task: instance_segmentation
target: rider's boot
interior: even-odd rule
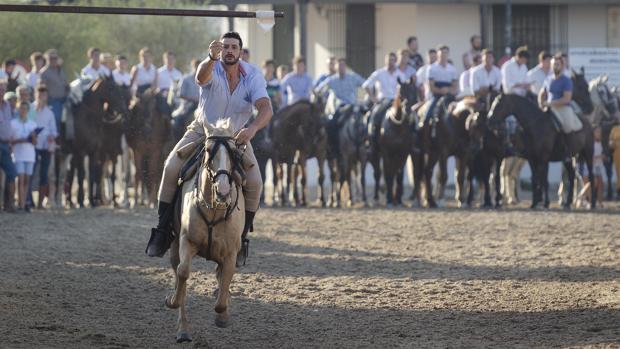
[[[157,227],[152,228],[150,240],[149,241],[145,252],[150,257],[162,257],[169,248],[173,240],[172,229],[170,219],[172,216],[171,212],[167,212],[172,208],[172,204],[160,201],[158,207],[158,213],[159,219]]]
[[[245,212],[245,222],[243,231],[242,235],[241,248],[237,255],[236,266],[237,268],[245,266],[247,258],[249,254],[249,240],[247,237],[248,232],[253,231],[253,222],[256,212],[246,211]]]

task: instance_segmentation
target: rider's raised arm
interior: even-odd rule
[[[197,69],[196,76],[196,81],[199,86],[204,86],[211,82],[212,78],[213,69],[215,65],[220,59],[222,48],[222,42],[218,41],[212,41],[209,47],[209,53],[207,58],[200,63]]]

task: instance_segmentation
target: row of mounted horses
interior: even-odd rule
[[[413,166],[413,188],[411,198],[415,205],[437,206],[437,201],[443,198],[448,175],[447,160],[454,155],[456,167],[456,200],[459,205],[473,205],[475,182],[484,189],[484,206],[501,206],[500,181],[489,179],[498,178],[500,165],[506,157],[514,155],[527,159],[532,170],[533,198],[532,206],[549,205],[547,174],[549,161],[564,161],[562,147],[568,146],[571,153],[591,167],[593,146],[592,125],[602,126],[604,148],[618,107],[618,101],[602,77],[587,83],[583,73],[573,72],[574,89],[573,98],[582,111],[585,129],[564,139],[557,130],[552,117],[527,98],[493,92],[483,99],[454,101],[449,95],[439,100],[433,114],[426,120],[417,115],[425,115],[428,104],[418,102],[416,87],[409,82],[399,82],[398,93],[393,102],[384,106],[349,105],[342,109],[337,123],[330,122],[326,116],[324,98],[315,93],[313,101],[300,101],[277,112],[268,127],[261,131],[252,141],[263,177],[270,158],[273,172],[273,203],[302,206],[307,204],[307,159],[318,159],[318,195],[321,205],[342,206],[341,193],[347,193],[345,204],[361,201],[367,204],[365,169],[369,163],[374,171],[374,201],[379,201],[384,181],[387,205],[401,205],[403,201],[405,165],[409,157]],[[102,78],[88,85],[80,101],[66,104],[72,111],[72,137],[65,128],[64,154],[71,165],[66,177],[65,192],[69,203],[74,205],[71,188],[76,173],[78,178],[77,205],[84,206],[85,158],[88,158],[88,198],[92,207],[105,202],[104,181],[111,181],[109,196],[113,204],[119,203],[115,192],[117,159],[131,150],[135,170],[133,178],[128,178],[132,167],[125,162],[122,186],[126,200],[129,186],[133,182],[135,204],[154,204],[165,157],[174,144],[170,113],[161,107],[164,98],[151,89],[138,96],[132,96],[129,90],[116,85],[111,78]],[[565,163],[569,179],[565,207],[573,202],[574,165]],[[520,123],[517,132],[509,137],[505,134],[504,119],[513,114]],[[495,190],[494,204],[491,199],[491,186],[494,182]],[[507,153],[507,139],[516,154]],[[331,185],[327,186],[325,169],[328,169]],[[123,135],[126,140],[126,148],[121,147]],[[433,181],[434,171],[437,166],[437,179]]]
[[[374,199],[377,203],[380,198],[382,178],[385,185],[386,201],[388,205],[403,205],[404,177],[408,157],[413,165],[413,185],[411,199],[417,205],[436,207],[438,200],[442,199],[448,177],[447,164],[449,157],[454,156],[456,167],[456,199],[459,206],[471,206],[475,198],[475,181],[484,191],[483,207],[502,206],[502,194],[500,190],[500,166],[504,159],[516,156],[526,159],[532,170],[533,208],[542,203],[545,207],[549,207],[548,182],[549,162],[562,161],[568,174],[566,197],[562,204],[568,209],[574,201],[575,166],[573,161],[566,161],[566,154],[586,164],[592,178],[593,138],[593,124],[603,128],[603,143],[607,152],[607,138],[618,109],[618,97],[610,91],[603,76],[587,83],[583,71],[571,74],[574,84],[573,100],[581,110],[580,116],[584,125],[582,131],[563,137],[550,111],[542,111],[531,98],[492,92],[486,98],[455,101],[451,96],[442,97],[430,117],[426,119],[417,115],[425,115],[429,103],[418,103],[415,85],[409,82],[399,82],[397,95],[391,104],[381,107],[348,105],[341,112],[337,124],[330,122],[324,111],[325,107],[322,96],[314,94],[313,101],[300,101],[275,113],[271,124],[252,141],[264,179],[269,158],[273,167],[273,202],[288,206],[291,193],[295,205],[306,206],[306,160],[315,157],[318,162],[318,198],[321,205],[341,206],[341,192],[348,192],[347,205],[354,201],[353,192],[359,192],[358,199],[367,205],[365,169],[368,162],[374,170]],[[519,125],[515,134],[506,135],[505,119],[513,114]],[[331,184],[328,194],[324,193],[325,183],[325,168],[329,169]],[[495,195],[492,201],[491,187],[494,183]],[[349,191],[341,191],[346,183]],[[373,131],[373,124],[379,128]]]

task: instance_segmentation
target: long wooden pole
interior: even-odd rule
[[[248,11],[215,10],[193,9],[175,9],[153,8],[106,7],[74,6],[22,5],[18,4],[0,4],[0,12],[23,12],[46,13],[61,13],[84,14],[110,14],[133,15],[175,16],[210,17],[229,17],[252,18],[256,18],[256,12]],[[284,17],[284,11],[276,11],[273,17],[280,18]]]

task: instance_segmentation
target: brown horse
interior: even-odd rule
[[[158,98],[162,98],[154,90],[148,89],[142,95],[135,97],[130,106],[129,116],[124,128],[128,145],[134,153],[135,181],[134,205],[145,204],[145,199],[142,193],[142,185],[146,190],[148,198],[147,203],[154,206],[157,202],[157,192],[165,158],[171,146],[172,138],[170,116],[161,111],[158,107]]]
[[[326,204],[323,188],[324,176],[323,166],[325,161],[327,144],[325,129],[321,117],[324,107],[321,102],[299,101],[281,110],[275,115],[273,125],[273,157],[278,163],[277,175],[280,187],[281,202],[283,206],[289,204],[289,190],[293,190],[294,201],[297,206],[306,206],[306,173],[305,168],[307,159],[316,157],[319,164],[319,199],[322,205]],[[288,180],[284,180],[283,167],[284,163],[286,167]],[[299,176],[301,188],[296,184]]]
[[[105,159],[104,148],[110,134],[106,130],[106,125],[115,123],[122,119],[127,113],[127,106],[123,93],[111,78],[99,78],[85,91],[81,102],[70,106],[73,110],[74,138],[70,143],[69,149],[72,154],[71,163],[71,168],[67,176],[66,194],[68,203],[72,206],[71,188],[75,172],[77,172],[78,180],[78,204],[84,208],[84,194],[83,183],[85,175],[84,158],[88,155],[89,171],[89,204],[94,207],[102,203],[102,189],[103,163]]]

